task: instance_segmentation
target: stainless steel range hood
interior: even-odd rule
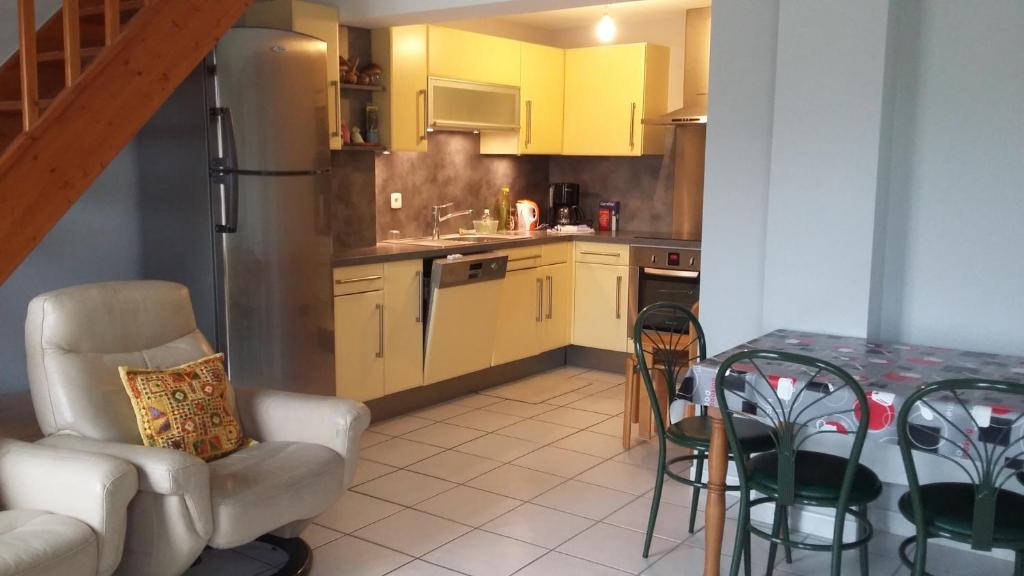
[[[442,78],[430,77],[428,81],[428,98],[427,131],[519,131],[519,87],[462,81]]]
[[[642,119],[642,124],[646,125],[665,126],[672,126],[694,124],[707,124],[707,110],[703,107],[686,107],[680,108],[661,115]]]

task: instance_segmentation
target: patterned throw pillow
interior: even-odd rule
[[[223,354],[216,354],[197,361],[165,370],[134,369],[123,366],[119,367],[120,376],[132,403],[144,446],[170,448],[187,452],[209,462],[233,452],[246,444],[240,425],[228,409],[226,398],[228,380],[223,363]]]

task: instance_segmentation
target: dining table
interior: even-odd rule
[[[678,399],[706,406],[712,423],[708,460],[707,502],[705,508],[705,543],[704,574],[719,576],[726,509],[725,491],[728,462],[727,436],[716,396],[717,373],[723,361],[736,353],[755,349],[803,354],[833,363],[847,371],[863,388],[867,402],[869,430],[860,461],[870,466],[886,481],[906,483],[902,462],[896,454],[897,439],[896,418],[902,404],[918,388],[928,383],[953,378],[976,378],[1024,383],[1024,357],[954,349],[879,341],[863,338],[779,329],[739,345],[691,366],[676,393]],[[1024,401],[1018,396],[993,394],[985,395],[979,402],[994,426],[997,418],[1012,414],[1024,414]],[[821,425],[852,430],[864,409],[851,395],[850,414],[844,417],[832,414]],[[744,378],[759,377],[752,373],[739,376]],[[938,451],[938,446],[923,448]],[[725,379],[737,377],[729,373]]]

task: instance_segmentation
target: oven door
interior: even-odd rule
[[[671,302],[681,305],[689,311],[699,301],[699,271],[691,271],[635,266],[631,268],[630,289],[631,303],[628,336],[633,336],[637,315],[648,305],[660,302]],[[645,326],[646,329],[659,329],[658,325]],[[688,333],[688,328],[684,333]]]

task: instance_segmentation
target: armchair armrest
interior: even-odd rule
[[[72,451],[11,440],[0,440],[0,503],[4,508],[40,510],[75,518],[87,524],[97,534],[99,561],[102,573],[111,573],[121,560],[127,523],[127,508],[138,489],[138,477],[135,469],[126,462],[106,455]]]
[[[361,435],[370,423],[370,412],[363,403],[339,398],[296,393],[259,388],[234,387],[235,400],[245,435],[260,441],[284,441],[303,442],[319,444],[333,449],[345,459],[345,487],[350,485],[355,473]]]

